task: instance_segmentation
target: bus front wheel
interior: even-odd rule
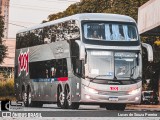
[[[40,101],[32,101],[32,99],[31,88],[29,88],[27,92],[27,107],[43,107],[43,103]]]

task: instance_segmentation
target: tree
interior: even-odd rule
[[[65,11],[54,14],[49,15],[48,17],[48,21],[56,20],[57,19],[68,16],[79,13],[110,13],[121,14],[128,15],[132,17],[136,20],[137,20],[138,14],[138,7],[139,7],[149,0],[83,0],[83,1],[75,3],[69,6]]]
[[[3,39],[2,41],[4,29],[4,23],[3,18],[4,17],[0,16],[0,65],[3,61],[3,60],[6,56],[7,47],[3,44]]]

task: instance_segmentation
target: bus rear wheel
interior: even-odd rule
[[[65,95],[62,89],[60,88],[62,87],[58,87],[57,94],[57,106],[63,108],[61,109],[65,108]]]
[[[22,92],[22,100],[24,104],[25,108],[27,105],[27,94],[24,89]]]
[[[31,91],[30,88],[27,92],[27,106],[30,107],[32,103],[31,95]]]
[[[79,104],[71,101],[71,93],[69,88],[67,86],[66,91],[66,97],[65,101],[66,105],[66,108],[73,109],[78,109],[79,108]]]

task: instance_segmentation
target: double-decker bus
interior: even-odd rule
[[[15,91],[17,100],[23,100],[25,106],[41,106],[45,103],[57,103],[57,107],[65,108],[78,109],[80,105],[85,104],[105,106],[109,110],[117,109],[118,110],[124,110],[127,103],[133,104],[140,103],[141,99],[142,81],[142,45],[146,48],[148,55],[148,61],[153,61],[153,54],[152,47],[145,43],[141,43],[135,20],[128,16],[115,14],[95,13],[85,13],[83,14],[78,14],[42,24],[18,32],[16,36],[15,70]]]

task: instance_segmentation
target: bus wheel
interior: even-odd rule
[[[61,90],[60,86],[59,88],[58,86],[57,93],[57,107],[61,107],[61,106],[60,102],[59,97]]]
[[[27,106],[32,106],[32,105],[31,92],[30,88],[28,91],[27,98]]]
[[[65,108],[64,101],[65,101],[65,97],[64,92],[63,92],[61,87],[59,86],[57,90],[57,106],[63,108]]]
[[[71,101],[71,93],[68,87],[66,89],[66,99],[65,100],[66,104],[66,108],[73,109],[78,109],[79,108],[79,104]]]
[[[58,98],[60,103],[60,106],[61,108],[65,108],[64,102],[65,100],[65,96],[63,91],[61,91]]]
[[[27,94],[23,89],[22,94],[22,100],[24,103],[25,108],[27,105]]]

